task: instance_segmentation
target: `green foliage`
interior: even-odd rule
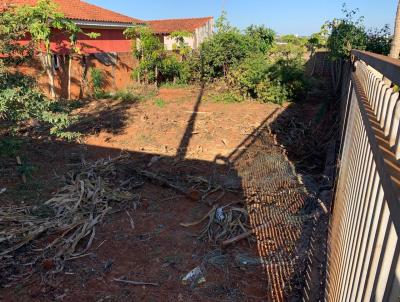
[[[317,49],[324,48],[326,47],[328,36],[328,32],[326,26],[322,26],[321,31],[317,33],[313,33],[307,41],[306,46],[308,50],[312,53],[314,53]]]
[[[154,101],[154,103],[157,107],[161,108],[165,107],[166,103],[163,99],[159,98],[156,98]]]
[[[99,69],[95,68],[90,68],[91,83],[93,96],[98,99],[110,98],[109,94],[105,93],[104,89],[105,83],[105,76],[103,71]]]
[[[350,53],[352,49],[366,50],[381,54],[387,54],[390,52],[391,36],[391,32],[389,26],[387,25],[380,29],[372,29],[366,30],[364,24],[364,17],[357,17],[358,9],[348,10],[347,8],[344,4],[342,10],[344,17],[326,23],[325,27],[331,32],[327,41],[327,46],[331,53],[332,59],[347,59],[350,57]]]
[[[22,145],[22,141],[14,137],[9,136],[11,137],[2,137],[0,140],[0,157],[14,157],[20,149]]]
[[[280,58],[274,62],[270,69],[269,79],[274,83],[279,83],[282,88],[283,86],[284,93],[289,98],[285,100],[299,101],[303,100],[306,96],[307,92],[309,88],[309,83],[305,76],[304,71],[303,59],[299,57],[295,58]]]
[[[247,58],[229,74],[229,83],[232,88],[237,88],[243,97],[256,99],[265,102],[271,102],[281,104],[285,101],[291,100],[296,101],[300,100],[305,97],[308,87],[308,83],[304,75],[302,59],[298,58],[286,58],[281,56],[276,61],[262,54],[258,53]]]
[[[201,55],[200,62],[204,77],[207,79],[219,78],[227,75],[231,67],[237,64],[246,57],[248,50],[248,46],[246,38],[238,29],[231,27],[226,18],[226,14],[223,13],[216,23],[217,32],[209,39],[204,42],[201,47]]]
[[[191,57],[192,63],[189,67],[192,73],[202,74],[205,80],[210,80],[229,76],[231,70],[233,71],[237,66],[241,65],[244,60],[248,62],[247,58],[253,56],[258,53],[265,54],[269,52],[273,45],[275,34],[272,30],[263,26],[250,26],[243,32],[230,25],[226,17],[225,11],[216,22],[216,33],[202,44],[201,49],[199,54],[195,54]],[[259,66],[253,66],[257,69]],[[251,70],[245,70],[249,73]]]
[[[175,39],[176,43],[175,47],[176,53],[172,53],[165,50],[163,45],[160,40],[152,31],[149,27],[143,26],[134,26],[124,31],[125,35],[135,41],[139,40],[139,43],[134,43],[136,57],[139,59],[139,67],[135,70],[132,77],[137,78],[146,83],[152,83],[161,81],[166,82],[172,82],[187,83],[191,78],[189,66],[187,62],[186,57],[190,55],[191,51],[190,47],[185,42],[185,37],[191,36],[191,33],[178,31],[171,34],[171,37]]]
[[[299,46],[305,46],[307,43],[307,38],[301,37],[291,34],[287,35],[284,35],[279,38],[280,42],[294,45]]]
[[[124,31],[124,35],[129,38],[135,41],[138,39],[141,41],[139,43],[133,43],[133,49],[136,55],[139,60],[154,60],[164,49],[163,45],[159,39],[152,31],[150,27],[140,25],[136,25],[128,28]]]
[[[240,95],[234,92],[225,92],[223,93],[219,93],[215,95],[212,96],[212,100],[215,102],[220,103],[224,103],[228,104],[233,103],[238,103],[244,101],[244,98]]]
[[[264,54],[265,54],[269,51],[272,46],[275,39],[275,32],[272,30],[263,26],[250,25],[245,31],[245,34],[251,51],[256,52],[260,52]]]
[[[258,99],[263,102],[265,103],[269,102],[277,104],[282,104],[289,99],[289,94],[285,86],[283,85],[278,81],[263,80],[263,81],[258,84],[256,90]]]
[[[329,48],[331,57],[334,59],[340,59],[349,58],[352,49],[365,50],[366,46],[367,38],[364,25],[363,26],[364,18],[362,17],[357,17],[358,10],[348,10],[344,4],[342,10],[344,17],[340,19],[335,19],[331,21],[326,24],[330,31],[330,35],[327,42],[327,47]]]
[[[120,100],[124,102],[135,102],[140,100],[142,98],[138,95],[133,93],[133,92],[126,90],[119,90],[121,91],[117,91],[113,96],[113,99],[116,100]]]
[[[216,32],[203,42],[199,50],[187,51],[184,38],[190,33],[180,32],[175,32],[170,35],[176,40],[175,54],[165,51],[157,37],[146,27],[133,27],[125,31],[126,35],[135,41],[139,38],[140,42],[137,48],[137,56],[141,63],[134,75],[146,83],[160,81],[177,84],[206,81],[211,82],[224,79],[228,85],[229,92],[213,97],[216,102],[237,102],[247,98],[257,99],[263,102],[271,101],[280,104],[289,99],[300,99],[304,94],[307,88],[306,82],[303,75],[303,64],[302,59],[306,50],[307,39],[292,35],[280,37],[288,42],[284,45],[275,44],[275,32],[268,28],[253,25],[242,31],[230,25],[224,12],[216,22]]]
[[[172,81],[175,79],[180,77],[181,73],[182,66],[181,62],[178,61],[177,57],[173,55],[169,55],[164,58],[160,63],[159,72],[160,72],[162,76],[164,81]]]
[[[0,119],[16,122],[19,122],[27,120],[31,118],[40,119],[44,111],[47,109],[48,105],[45,98],[40,91],[34,88],[33,79],[17,74],[2,73],[0,76]]]
[[[66,131],[67,128],[75,121],[69,117],[68,113],[63,111],[60,107],[57,102],[47,99],[36,87],[36,82],[31,78],[18,74],[6,73],[4,72],[0,74],[0,120],[10,125],[10,129],[17,129],[19,125],[29,120],[35,120],[44,125],[48,125],[50,130],[50,134],[62,138],[72,139],[77,138],[79,134]]]
[[[139,66],[134,72],[134,77],[142,80],[148,83],[157,81],[157,77],[156,73],[161,66],[163,59],[166,55],[163,45],[157,36],[152,32],[151,28],[144,26],[134,26],[129,28],[124,31],[125,36],[131,39],[135,42],[133,44],[135,56],[139,59]],[[139,43],[136,44],[137,39],[139,39]]]
[[[191,52],[191,49],[189,45],[185,42],[185,38],[193,37],[192,33],[185,31],[175,31],[170,34],[170,37],[174,39],[175,40],[175,44],[173,45],[173,49],[176,51],[184,58]]]
[[[370,29],[367,32],[367,37],[366,50],[369,51],[380,54],[387,55],[390,53],[391,46],[392,40],[392,34],[389,25],[385,25],[383,28],[379,29],[378,28]]]
[[[255,54],[251,56],[244,59],[243,62],[230,72],[228,79],[230,86],[236,87],[242,95],[246,97],[257,98],[257,87],[261,82],[266,80],[268,76],[270,67],[265,55],[261,54]]]

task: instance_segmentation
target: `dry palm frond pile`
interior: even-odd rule
[[[212,241],[214,243],[228,240],[249,232],[251,228],[249,224],[249,216],[247,211],[242,207],[230,205],[220,206],[222,207],[214,206],[201,220],[191,223],[182,223],[181,225],[185,227],[189,227],[201,224],[205,221],[207,221],[199,236],[200,239]],[[255,239],[249,235],[248,240],[250,241]]]
[[[32,255],[31,261],[37,262],[43,259],[53,259],[55,263],[61,263],[65,260],[82,255],[88,251],[94,238],[97,224],[103,220],[106,215],[112,212],[112,205],[132,201],[135,206],[139,197],[128,190],[132,187],[126,182],[118,181],[115,160],[101,160],[94,163],[83,163],[79,171],[69,173],[65,179],[65,186],[49,200],[39,207],[0,208],[0,267],[2,271],[13,265],[13,259],[17,250],[23,249],[25,255]],[[54,272],[62,270],[62,265],[54,268]]]

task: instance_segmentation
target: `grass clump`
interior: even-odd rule
[[[160,98],[156,98],[155,100],[154,98],[154,103],[157,107],[161,108],[165,107],[166,103],[165,100],[164,100]]]

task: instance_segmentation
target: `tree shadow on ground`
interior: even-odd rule
[[[84,135],[90,135],[97,134],[102,131],[114,135],[123,134],[128,121],[136,117],[134,110],[140,100],[122,101],[118,101],[107,99],[103,100],[99,100],[93,103],[93,106],[84,112],[80,114],[79,120],[71,126],[68,130],[78,132]]]
[[[125,227],[127,217],[124,211],[106,219],[94,239],[94,246],[104,246],[96,252],[96,258],[81,259],[66,266],[70,271],[79,272],[78,277],[58,276],[58,285],[43,285],[46,289],[38,294],[35,299],[55,299],[65,286],[72,289],[69,299],[80,298],[88,300],[97,298],[101,287],[101,296],[111,294],[121,301],[134,297],[159,300],[169,297],[177,301],[179,292],[184,299],[195,298],[200,301],[254,301],[273,300],[280,301],[288,297],[301,298],[305,284],[303,276],[307,268],[307,258],[318,208],[314,184],[299,181],[298,173],[317,175],[321,172],[324,160],[323,150],[309,143],[315,136],[316,127],[309,122],[323,106],[317,97],[307,104],[293,105],[273,113],[226,158],[217,155],[214,161],[190,160],[184,158],[195,125],[204,87],[203,85],[181,143],[178,155],[171,157],[129,151],[129,163],[122,168],[124,178],[134,177],[138,168],[178,181],[188,177],[202,179],[221,187],[225,192],[222,198],[211,194],[207,200],[199,201],[191,187],[185,193],[156,182],[147,181],[143,188],[134,189],[135,193],[143,197],[142,204],[134,215],[136,228]],[[48,199],[63,184],[51,180],[81,166],[83,161],[93,161],[103,158],[120,156],[121,150],[81,144],[22,137],[24,147],[17,154],[25,153],[25,162],[37,167],[27,181],[41,181],[42,188],[30,186],[30,194],[37,194],[36,205]],[[195,221],[208,212],[214,203],[219,206],[231,204],[243,205],[249,216],[250,235],[254,235],[253,245],[248,245],[244,239],[223,247],[213,242],[196,239],[196,235],[205,225],[189,230],[180,227],[179,222]],[[122,102],[114,108],[94,108],[73,128],[85,134],[97,133],[102,130],[112,134],[122,133],[133,104]],[[197,289],[185,287],[180,282],[182,275],[197,266],[211,250],[218,250],[229,259],[223,270],[209,268],[205,285]],[[0,159],[2,169],[10,172],[8,176],[0,178],[0,188],[6,187],[7,191],[1,195],[6,204],[13,204],[19,197],[17,184],[21,184],[21,173],[13,156]],[[149,289],[144,294],[141,288],[130,288],[124,297],[120,296],[120,287],[102,282],[105,278],[117,278],[134,270],[140,271],[140,277],[159,281],[160,287]],[[25,298],[32,298],[31,289],[40,286],[40,275],[47,274],[38,262],[32,269],[38,272],[37,277],[33,276],[26,292],[21,294]],[[100,272],[91,275],[83,271],[110,259],[114,262],[115,270],[108,273]],[[170,264],[160,269],[161,264],[156,261],[171,256],[172,251],[182,258],[181,263],[175,263],[178,269],[170,269]],[[10,282],[10,275],[23,272],[3,266],[3,274],[1,283]],[[16,251],[14,257],[23,266],[27,252],[33,245]],[[81,291],[82,282],[96,284]],[[31,196],[24,196],[23,200],[27,205],[33,200]],[[5,290],[3,295],[8,298],[14,292]],[[145,240],[143,236],[151,233],[153,240]],[[152,233],[152,229],[165,230]]]

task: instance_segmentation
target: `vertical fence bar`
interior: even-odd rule
[[[338,175],[335,199],[329,230],[327,275],[325,295],[325,301],[388,301],[395,296],[400,297],[400,239],[400,209],[399,202],[400,170],[398,160],[400,156],[400,104],[399,93],[395,93],[383,80],[381,75],[388,78],[393,77],[400,82],[400,62],[370,53],[353,51],[354,56],[359,59],[355,65],[355,71],[350,74],[342,73],[343,79],[350,81],[346,86],[344,82],[342,88],[346,89],[342,107],[342,133],[339,156],[340,169]]]

